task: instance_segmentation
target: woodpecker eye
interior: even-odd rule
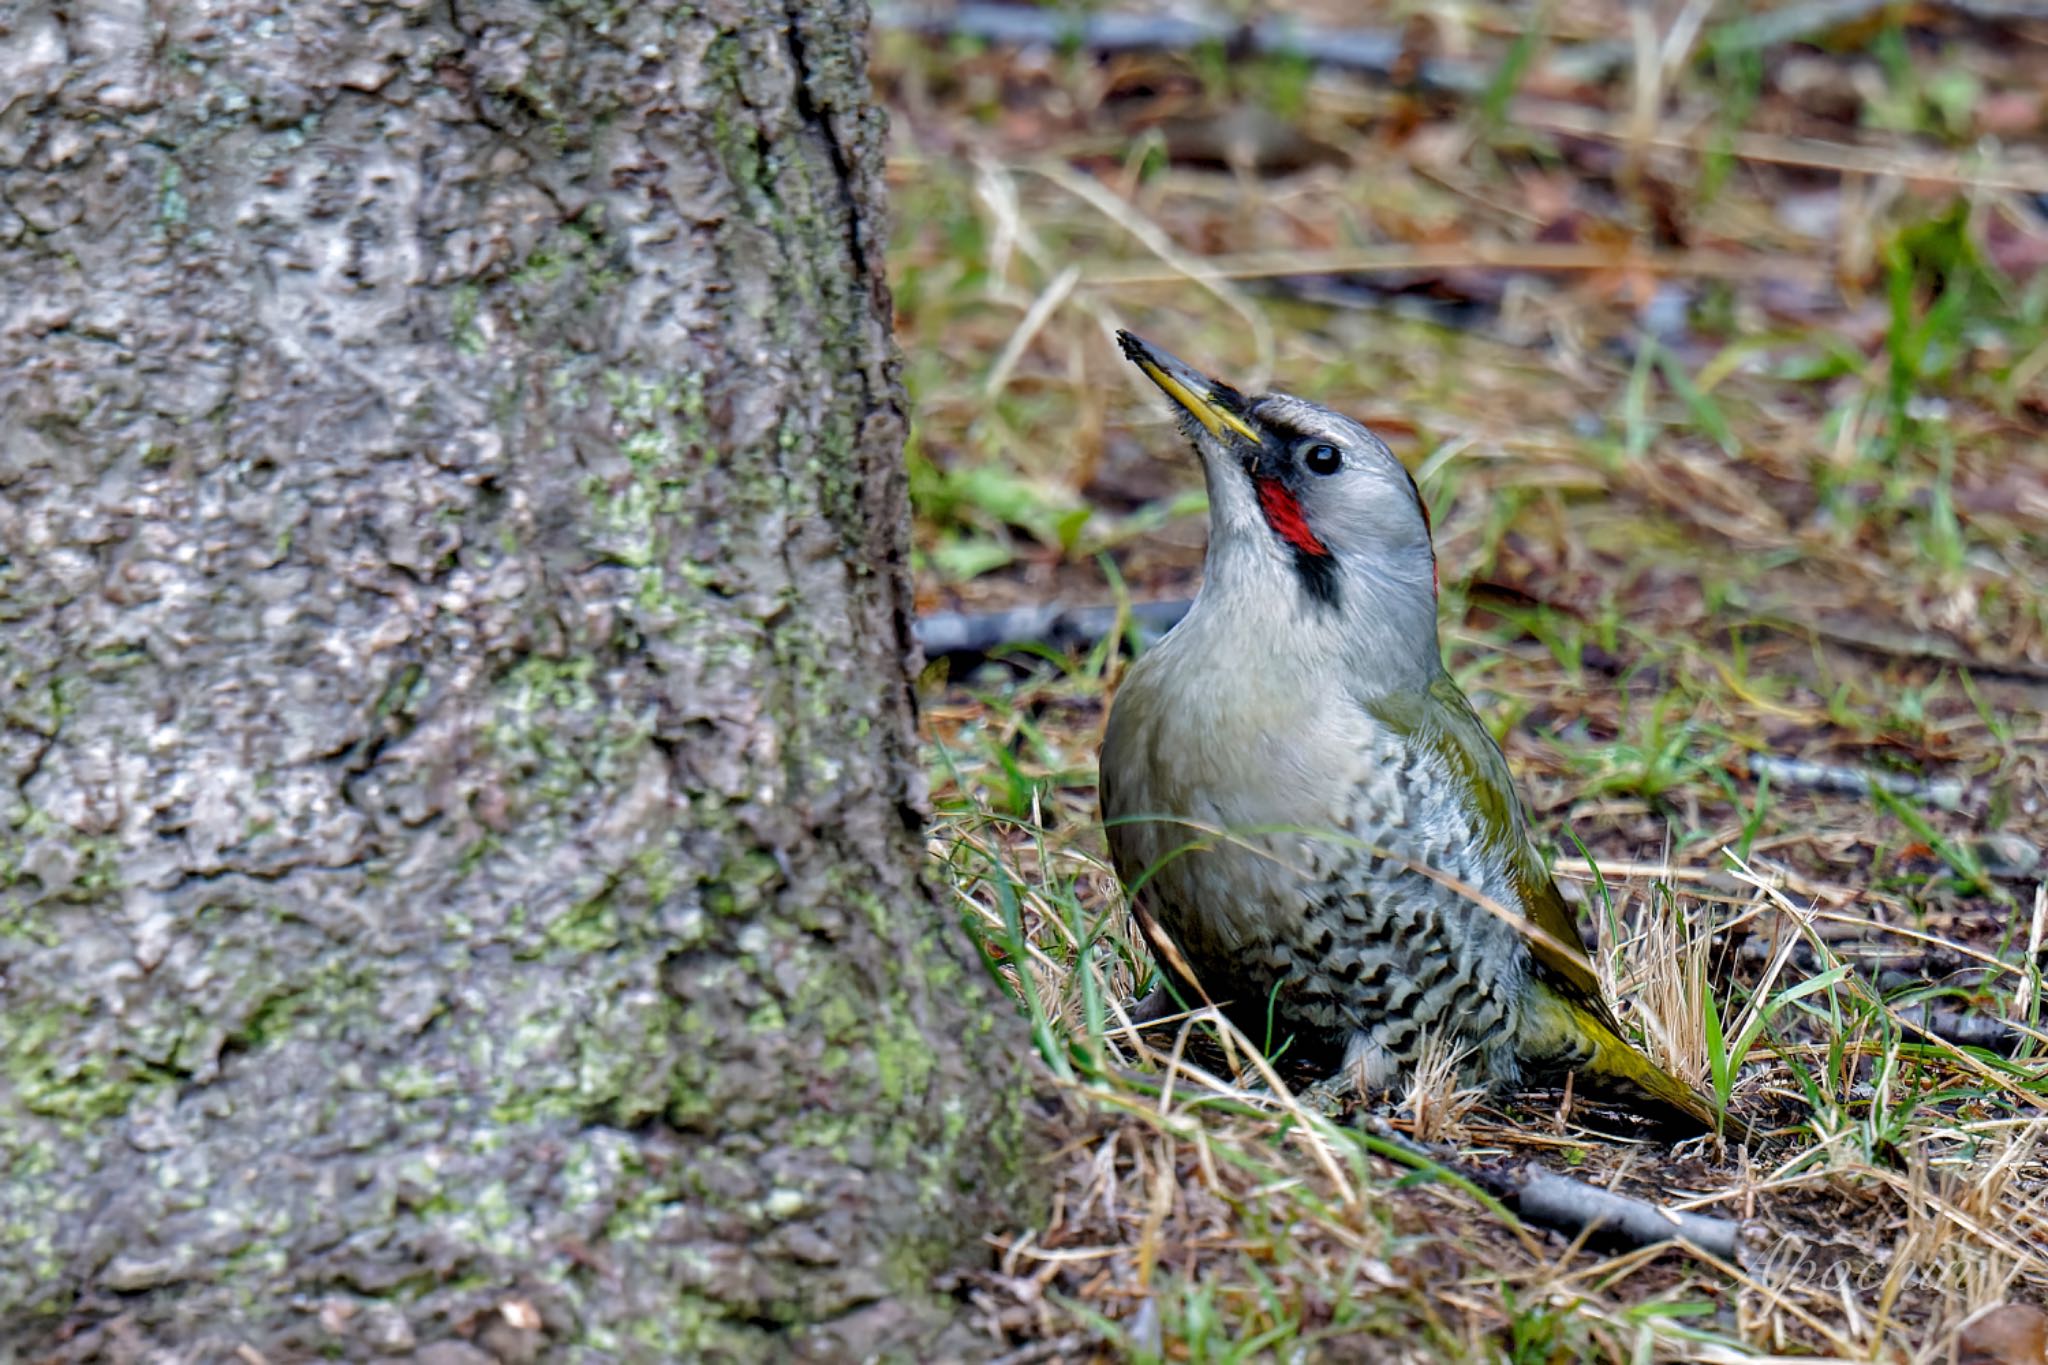
[[[1302,454],[1303,463],[1310,472],[1320,476],[1326,476],[1336,473],[1342,466],[1342,456],[1334,446],[1326,443],[1317,443],[1307,447]]]

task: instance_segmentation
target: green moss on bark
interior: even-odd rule
[[[306,5],[262,24],[231,5],[220,21],[86,65],[27,114],[86,131],[93,168],[44,187],[94,197],[90,215],[35,246],[125,354],[67,328],[0,358],[42,452],[8,492],[48,533],[34,558],[0,566],[0,721],[35,750],[0,787],[0,955],[11,989],[0,1024],[0,1162],[21,1178],[0,1189],[0,1296],[19,1308],[0,1351],[88,1359],[108,1303],[153,1350],[197,1358],[250,1344],[277,1358],[390,1354],[356,1325],[391,1315],[421,1342],[473,1327],[515,1294],[542,1304],[548,1356],[658,1360],[762,1353],[878,1302],[927,1305],[931,1270],[977,1243],[974,1212],[1010,1208],[1021,1171],[1009,1018],[914,872],[897,394],[877,258],[880,153],[849,9],[576,4],[531,17],[410,11],[389,25]],[[147,88],[157,104],[102,110],[86,91]],[[158,50],[185,52],[176,82],[140,78]],[[38,1314],[75,1314],[62,1339],[35,1325]]]

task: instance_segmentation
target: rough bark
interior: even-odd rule
[[[899,395],[882,270],[880,116],[870,108],[857,0],[589,3],[91,2],[0,4],[0,1357],[150,1359],[669,1360],[930,1350],[930,1271],[972,1243],[1019,1170],[1015,1036],[953,923],[919,883]]]

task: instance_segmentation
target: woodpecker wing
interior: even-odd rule
[[[1524,911],[1532,923],[1544,931],[1545,939],[1531,939],[1532,956],[1558,993],[1588,1009],[1594,1017],[1619,1037],[1623,1031],[1601,991],[1597,973],[1582,947],[1573,913],[1533,845],[1525,837],[1523,853],[1513,868]]]
[[[1450,675],[1440,673],[1427,691],[1374,699],[1368,706],[1378,717],[1435,749],[1455,778],[1469,786],[1468,808],[1475,814],[1489,847],[1507,863],[1517,896],[1515,905],[1535,932],[1526,935],[1537,969],[1561,996],[1582,1003],[1618,1033],[1619,1027],[1602,996],[1598,976],[1584,951],[1572,911],[1556,887],[1531,837],[1505,756]]]
[[[1601,991],[1597,973],[1582,947],[1574,916],[1531,840],[1505,756],[1450,676],[1441,673],[1427,694],[1426,719],[1411,732],[1429,737],[1457,773],[1471,783],[1473,808],[1507,860],[1522,911],[1535,931],[1526,936],[1542,988],[1537,998],[1552,1001],[1551,1018],[1537,1028],[1585,1055],[1582,1071],[1598,1080],[1618,1083],[1705,1126],[1746,1142],[1754,1136],[1749,1126],[1733,1115],[1718,1115],[1711,1105],[1632,1046]]]

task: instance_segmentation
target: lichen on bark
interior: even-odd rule
[[[1018,1185],[1017,1037],[960,937],[919,882],[899,390],[881,265],[881,120],[868,103],[860,5],[250,4],[156,10],[103,1],[16,7],[0,46],[0,582],[0,1350],[52,1357],[394,1356],[455,1340],[504,1359],[666,1359],[841,1352],[919,1341],[929,1278]]]

